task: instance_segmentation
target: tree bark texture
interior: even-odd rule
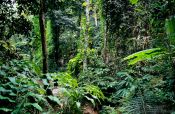
[[[88,59],[87,55],[88,57],[87,53],[88,49],[89,33],[89,28],[90,20],[89,9],[90,1],[88,0],[86,0],[86,26],[85,35],[84,48],[84,57],[83,66],[83,70],[86,71],[87,69]]]
[[[45,0],[40,0],[40,8],[39,19],[40,27],[41,39],[42,47],[43,61],[43,74],[46,74],[48,71],[48,57],[47,46],[46,37],[45,22],[44,8],[44,4]]]

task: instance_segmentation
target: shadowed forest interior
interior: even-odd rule
[[[0,0],[0,114],[175,114],[175,0]]]

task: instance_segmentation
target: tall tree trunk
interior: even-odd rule
[[[56,64],[56,67],[59,68],[61,64],[60,63],[60,57],[61,59],[60,55],[61,57],[59,45],[60,45],[59,39],[60,37],[61,27],[58,23],[57,25],[57,21],[56,23],[57,19],[54,12],[60,9],[60,3],[58,1],[54,0],[51,1],[52,10],[51,8],[51,13],[50,13],[52,25],[53,39],[54,43],[53,41],[54,47],[54,60]]]
[[[55,49],[54,48],[55,52],[55,61],[57,65],[58,68],[60,65],[60,51],[59,46],[60,42],[59,44],[60,31],[60,27],[61,26],[57,25],[55,27],[54,33],[55,33],[54,37],[55,47],[54,45]]]
[[[98,18],[97,11],[97,7],[95,3],[94,10],[94,15],[95,25],[97,28],[98,24]]]
[[[104,41],[103,45],[104,43],[103,51],[103,57],[104,63],[108,64],[109,60],[108,55],[109,57],[108,52],[108,29],[107,25],[105,25],[104,36],[104,40],[103,43]]]
[[[86,26],[85,35],[84,48],[85,48],[84,51],[84,56],[83,67],[83,71],[86,71],[87,69],[88,60],[87,55],[88,57],[87,52],[88,48],[89,34],[89,30],[90,20],[89,9],[90,1],[88,0],[86,0]]]
[[[78,22],[77,20],[78,24],[78,28],[79,26],[81,28],[81,24],[82,14],[82,8],[80,8],[78,15]],[[80,38],[81,34],[81,30],[80,28],[77,33],[77,37]]]
[[[105,7],[106,13],[105,18],[107,19],[102,18],[104,17],[101,18],[104,22],[105,23],[103,28],[104,28],[103,32],[104,32],[103,38],[104,36],[103,43],[103,57],[104,63],[108,64],[109,62],[109,55],[108,44],[109,30],[109,21],[108,17],[109,13],[108,15],[109,11],[109,5],[107,1],[106,4],[106,9]],[[102,1],[101,3],[103,3]]]
[[[39,17],[40,29],[41,37],[42,47],[43,61],[43,74],[46,74],[48,71],[48,54],[47,49],[46,36],[45,23],[44,8],[44,0],[40,0],[40,10]]]

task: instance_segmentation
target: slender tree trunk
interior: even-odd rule
[[[54,48],[55,46],[55,61],[57,65],[57,67],[60,66],[60,54],[59,43],[60,45],[59,41],[60,33],[60,29],[59,25],[56,25],[55,28],[54,32],[55,32],[54,40],[55,44]]]
[[[108,29],[107,25],[105,25],[104,36],[104,42],[103,55],[104,63],[106,63],[107,64],[109,60],[108,59],[108,48],[107,43],[108,39],[107,41],[108,37]]]
[[[60,54],[61,56],[60,51],[60,47],[59,49],[60,41],[59,43],[60,39],[59,41],[61,29],[60,25],[59,25],[56,23],[57,19],[55,16],[54,10],[55,11],[60,9],[59,6],[60,5],[59,2],[58,2],[54,0],[51,1],[52,9],[51,13],[50,17],[51,15],[52,29],[53,35],[53,39],[54,43],[53,41],[54,47],[54,58],[57,68],[59,68],[61,64],[60,63],[60,57],[61,59]]]
[[[82,15],[82,8],[80,8],[78,16],[78,27],[82,28],[81,27],[81,23]],[[79,29],[77,33],[77,37],[80,38],[81,34],[81,29]]]
[[[48,71],[48,56],[47,49],[46,36],[45,23],[44,8],[44,0],[40,0],[40,10],[39,17],[40,29],[41,37],[42,47],[43,61],[43,74],[46,74]]]
[[[84,51],[84,57],[83,66],[83,70],[86,71],[87,69],[88,60],[86,59],[88,59],[87,56],[88,56],[87,53],[88,48],[89,34],[89,28],[90,20],[89,9],[90,1],[88,0],[86,0],[86,26],[85,35],[84,48],[85,48]]]
[[[94,15],[95,25],[97,28],[98,24],[97,11],[97,6],[95,4],[94,9]]]
[[[108,17],[109,13],[108,15],[109,11],[109,5],[107,1],[106,6],[106,8],[105,9],[107,13],[106,13],[105,17],[106,19],[103,19],[105,24],[104,25],[104,33],[103,37],[104,35],[103,43],[104,41],[103,46],[103,57],[104,63],[108,64],[109,62],[109,54],[108,50],[109,52],[108,48],[108,44],[109,30],[109,19],[107,19]]]

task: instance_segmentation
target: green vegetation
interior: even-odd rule
[[[31,0],[1,0],[0,3],[0,92],[0,114],[174,114],[175,112],[175,19],[174,15],[175,9],[175,0]]]

